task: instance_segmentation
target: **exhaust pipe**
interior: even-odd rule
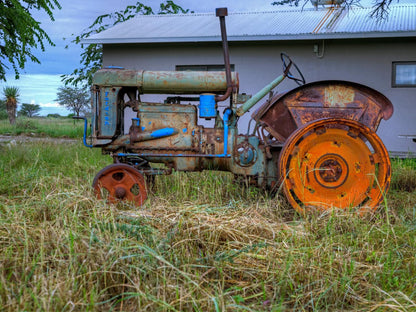
[[[232,91],[234,86],[233,86],[231,78],[231,72],[229,56],[229,51],[227,37],[225,21],[225,16],[228,16],[228,9],[226,8],[217,8],[216,11],[216,16],[219,17],[220,23],[222,42],[223,46],[224,60],[226,74],[226,78],[227,88],[226,93],[223,95],[218,95],[215,97],[215,101],[218,102],[226,100],[231,94]]]

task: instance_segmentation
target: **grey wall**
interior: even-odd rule
[[[399,138],[399,135],[416,135],[416,88],[391,88],[391,81],[392,61],[416,61],[416,42],[415,38],[394,39],[367,39],[357,40],[293,41],[269,42],[260,44],[247,42],[239,43],[230,43],[230,51],[231,63],[235,64],[240,80],[240,92],[253,94],[277,76],[281,74],[282,70],[280,56],[281,51],[288,53],[303,72],[307,82],[330,79],[348,80],[360,83],[376,89],[388,97],[393,103],[395,111],[391,119],[387,121],[382,120],[378,133],[386,145],[389,151],[405,153],[410,152],[416,152],[416,144],[411,139]],[[175,65],[198,64],[223,64],[222,48],[220,44],[193,44],[128,45],[104,45],[104,66],[115,65],[133,69],[156,70],[175,70]],[[296,86],[294,82],[286,80],[278,88],[278,92],[291,89]],[[240,131],[245,132],[250,113],[242,119]],[[313,51],[315,43],[319,45],[319,51],[322,57],[318,57]],[[161,101],[161,97],[151,97],[141,99]]]

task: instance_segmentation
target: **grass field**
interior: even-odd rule
[[[84,124],[84,120],[74,120],[70,118],[49,118],[45,117],[29,118],[19,117],[16,121],[16,125],[10,125],[8,119],[0,120],[0,135],[19,135],[40,136],[44,136],[56,138],[59,137],[76,138],[80,138],[83,136]]]
[[[148,200],[141,209],[125,204],[115,208],[93,198],[90,185],[95,174],[112,161],[97,150],[88,149],[79,144],[49,144],[2,144],[0,150],[0,306],[7,311],[234,311],[416,311],[416,166],[412,160],[394,161],[394,176],[386,204],[374,215],[359,217],[353,212],[316,213],[304,218],[293,211],[280,196],[272,197],[255,188],[244,188],[233,183],[231,174],[207,171],[200,173],[175,173],[170,176],[158,177]]]

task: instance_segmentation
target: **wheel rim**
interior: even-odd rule
[[[113,204],[122,201],[127,201],[132,202],[137,206],[141,206],[147,198],[146,184],[142,174],[134,168],[125,164],[112,164],[101,170],[96,176],[93,182],[94,191],[98,199],[102,199],[106,198],[108,202]]]
[[[391,168],[389,156],[380,138],[369,128],[355,121],[343,119],[321,119],[307,124],[295,131],[287,140],[279,157],[279,171],[283,181],[283,190],[290,203],[297,211],[304,213],[311,208],[323,210],[335,208],[347,208],[358,207],[360,211],[377,209],[389,187],[391,175]]]

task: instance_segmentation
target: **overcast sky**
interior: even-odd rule
[[[48,34],[56,46],[46,46],[46,51],[33,51],[41,62],[41,64],[27,62],[19,80],[14,80],[14,72],[10,70],[7,73],[7,82],[0,81],[0,91],[6,86],[17,86],[20,90],[20,103],[40,104],[42,108],[41,115],[46,115],[50,113],[59,113],[65,115],[70,113],[58,105],[55,100],[58,87],[62,85],[60,75],[65,74],[70,74],[74,69],[79,67],[81,48],[70,43],[71,39],[87,28],[98,16],[124,9],[128,5],[135,5],[138,0],[59,0],[63,9],[54,11],[55,21],[50,21],[49,17],[43,12],[34,12],[34,17],[41,22],[41,26]],[[271,4],[272,0],[212,0],[208,1],[186,0],[174,0],[175,3],[190,11],[201,12],[213,12],[218,7],[228,7],[230,11],[253,11],[270,10],[274,8]],[[161,0],[144,0],[140,2],[152,7],[154,11],[158,11]],[[66,44],[70,46],[65,49]]]
[[[62,85],[60,81],[60,74],[70,74],[75,68],[79,67],[80,53],[80,47],[70,44],[70,40],[87,28],[100,15],[117,11],[124,9],[128,5],[134,5],[137,0],[59,0],[63,9],[54,11],[55,22],[50,21],[46,14],[38,12],[34,14],[36,19],[41,22],[41,27],[49,34],[56,47],[46,46],[46,51],[33,51],[42,64],[27,63],[20,80],[13,80],[14,75],[12,71],[8,72],[6,83],[0,81],[0,91],[6,85],[19,86],[21,93],[20,103],[38,103],[43,107],[42,114],[57,112],[63,114],[68,113],[60,108],[55,102],[57,88]],[[274,0],[206,0],[202,1],[194,0],[173,0],[176,4],[195,12],[215,12],[215,8],[222,7],[228,7],[229,12],[276,10],[280,7],[270,5]],[[144,0],[140,2],[152,7],[154,11],[158,11],[161,0]],[[373,0],[361,0],[364,5],[370,6]],[[413,2],[415,0],[400,0],[400,3]],[[65,48],[69,43],[69,49]]]
[[[64,74],[72,72],[79,62],[80,48],[70,44],[71,38],[81,33],[100,15],[124,9],[128,5],[133,5],[138,1],[134,0],[59,0],[63,9],[54,11],[55,22],[50,21],[46,14],[35,13],[36,18],[42,22],[41,26],[48,34],[56,45],[55,47],[48,47],[45,52],[36,53],[42,63],[41,65],[31,63],[27,65],[25,69],[26,73],[35,74]],[[185,0],[174,0],[175,3],[190,11],[201,12],[214,12],[216,7],[228,7],[230,11],[244,11],[271,10],[277,7],[271,5],[272,0],[213,0],[207,1]],[[143,0],[141,2],[152,7],[157,13],[161,0]],[[69,48],[65,49],[66,44],[69,44]]]

